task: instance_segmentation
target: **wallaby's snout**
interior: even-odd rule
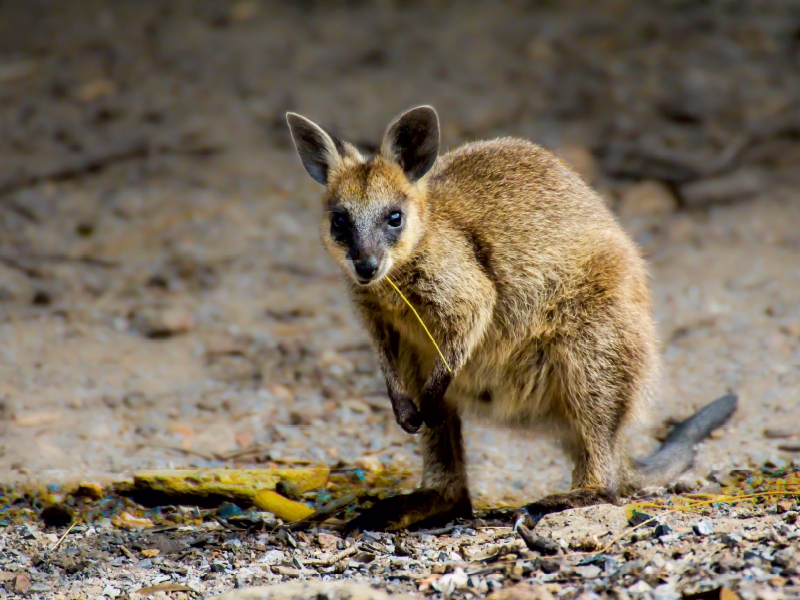
[[[374,255],[370,255],[368,256],[359,258],[353,260],[353,266],[360,283],[366,283],[370,282],[377,272],[380,264],[378,258]]]

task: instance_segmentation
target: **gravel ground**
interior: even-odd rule
[[[130,531],[117,518],[46,532],[29,523],[6,528],[0,536],[0,581],[10,593],[46,598],[206,598],[235,587],[253,598],[282,597],[320,597],[303,587],[249,589],[291,582],[334,582],[364,585],[369,598],[380,598],[378,589],[394,594],[440,595],[446,598],[596,598],[610,594],[617,598],[653,597],[665,600],[724,587],[737,590],[741,598],[776,599],[800,595],[798,504],[789,498],[767,503],[719,504],[683,512],[676,503],[663,510],[658,498],[625,507],[602,505],[548,516],[522,540],[508,523],[489,518],[466,521],[439,529],[389,534],[367,532],[356,538],[343,538],[334,531],[314,528],[293,531],[258,512],[219,511],[192,517],[193,524],[174,524]],[[787,479],[800,483],[797,473]],[[716,473],[718,480],[732,475]]]
[[[302,112],[366,146],[377,143],[385,122],[407,106],[432,102],[442,117],[444,147],[501,134],[523,135],[559,152],[600,190],[648,255],[665,364],[661,395],[628,443],[637,456],[652,450],[671,422],[731,389],[741,396],[741,408],[727,427],[699,449],[697,467],[681,489],[706,488],[712,471],[757,467],[787,468],[800,457],[800,192],[797,175],[800,92],[800,14],[794,1],[647,5],[630,1],[538,3],[357,3],[194,2],[81,3],[80,12],[61,2],[0,3],[0,291],[0,482],[13,495],[86,481],[106,485],[143,468],[315,464],[395,471],[394,489],[412,488],[421,463],[414,440],[395,425],[372,353],[348,306],[339,274],[317,241],[318,189],[298,165],[282,117],[286,109]],[[569,486],[570,466],[550,441],[507,434],[468,418],[466,430],[473,494],[478,507],[514,506]],[[103,540],[120,532],[94,525],[95,537],[76,527],[58,548],[108,554],[88,571],[47,573],[32,563],[63,529],[41,531],[32,517],[33,539],[12,518],[2,531],[3,589],[12,596],[19,573],[52,590],[30,596],[101,597],[106,585],[125,591],[164,576],[161,569],[108,565],[122,556]],[[747,568],[720,567],[730,573],[756,573],[729,584],[745,596],[777,568],[772,557],[791,536],[785,515],[755,512],[742,519],[743,547],[759,549],[758,564],[749,565],[744,550],[726,546]],[[697,569],[674,584],[682,591],[723,576],[690,552],[686,565],[660,541],[653,545],[675,569]],[[243,548],[256,554],[247,585],[279,577],[260,557],[287,544],[237,532]],[[460,537],[410,538],[423,551],[473,540],[484,551],[483,529],[464,524]],[[237,574],[202,571],[186,562],[187,575],[210,592],[233,588]],[[375,560],[347,570],[388,587],[393,580],[370,570],[403,558],[377,551]],[[547,585],[560,585],[567,598],[578,594],[571,558]],[[518,561],[537,565],[521,579],[542,578],[541,565],[520,551]],[[420,593],[418,582],[398,580],[399,589]],[[707,515],[718,531],[732,515]],[[642,581],[659,590],[654,568]],[[465,553],[463,572],[477,569]],[[692,546],[695,533],[673,542]],[[201,536],[205,530],[165,534]],[[629,589],[626,578],[608,585]],[[434,573],[426,562],[415,573]],[[641,587],[630,596],[655,594]]]

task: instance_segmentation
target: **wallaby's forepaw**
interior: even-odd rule
[[[358,531],[395,531],[422,524],[429,525],[442,524],[459,517],[467,518],[472,516],[471,502],[467,496],[459,500],[446,498],[440,492],[430,489],[420,489],[411,493],[387,498],[378,502],[372,507],[346,524],[345,529],[346,534]]]
[[[423,419],[421,414],[417,412],[406,416],[397,420],[403,430],[408,433],[413,434],[418,433],[423,423]]]
[[[396,420],[403,430],[409,433],[417,433],[423,424],[423,417],[419,410],[411,398],[407,396],[391,397],[392,405]]]

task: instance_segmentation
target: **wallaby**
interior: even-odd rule
[[[510,137],[469,143],[439,157],[439,119],[433,107],[422,106],[405,112],[389,126],[377,156],[368,157],[303,116],[288,112],[287,119],[301,162],[313,179],[326,186],[321,236],[329,252],[349,275],[350,296],[375,345],[396,418],[406,432],[421,432],[424,465],[420,489],[385,499],[348,523],[349,530],[397,529],[472,515],[460,416],[465,409],[504,425],[556,432],[574,463],[571,491],[547,496],[520,509],[517,517],[533,527],[544,514],[609,501],[647,486],[668,484],[692,464],[695,444],[728,419],[738,405],[735,395],[725,395],[677,426],[658,451],[642,461],[630,460],[623,447],[625,426],[639,415],[654,395],[660,367],[645,264],[636,245],[624,232],[601,198],[555,155],[530,142]],[[416,317],[385,279],[389,278],[406,296],[439,345],[438,351]]]

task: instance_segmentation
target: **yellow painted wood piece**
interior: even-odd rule
[[[281,482],[300,494],[324,486],[328,481],[329,469],[322,467],[317,468],[284,469],[205,469],[183,470],[152,470],[142,471],[134,474],[134,487],[138,489],[147,489],[173,496],[223,496],[231,499],[231,501],[244,500],[287,520],[300,520],[314,511],[303,504],[286,499],[275,492],[276,485]],[[262,492],[271,492],[263,496],[257,501]]]
[[[262,490],[254,495],[253,502],[259,509],[273,513],[277,517],[286,521],[299,521],[314,513],[313,509],[301,503],[290,500],[271,490]]]

